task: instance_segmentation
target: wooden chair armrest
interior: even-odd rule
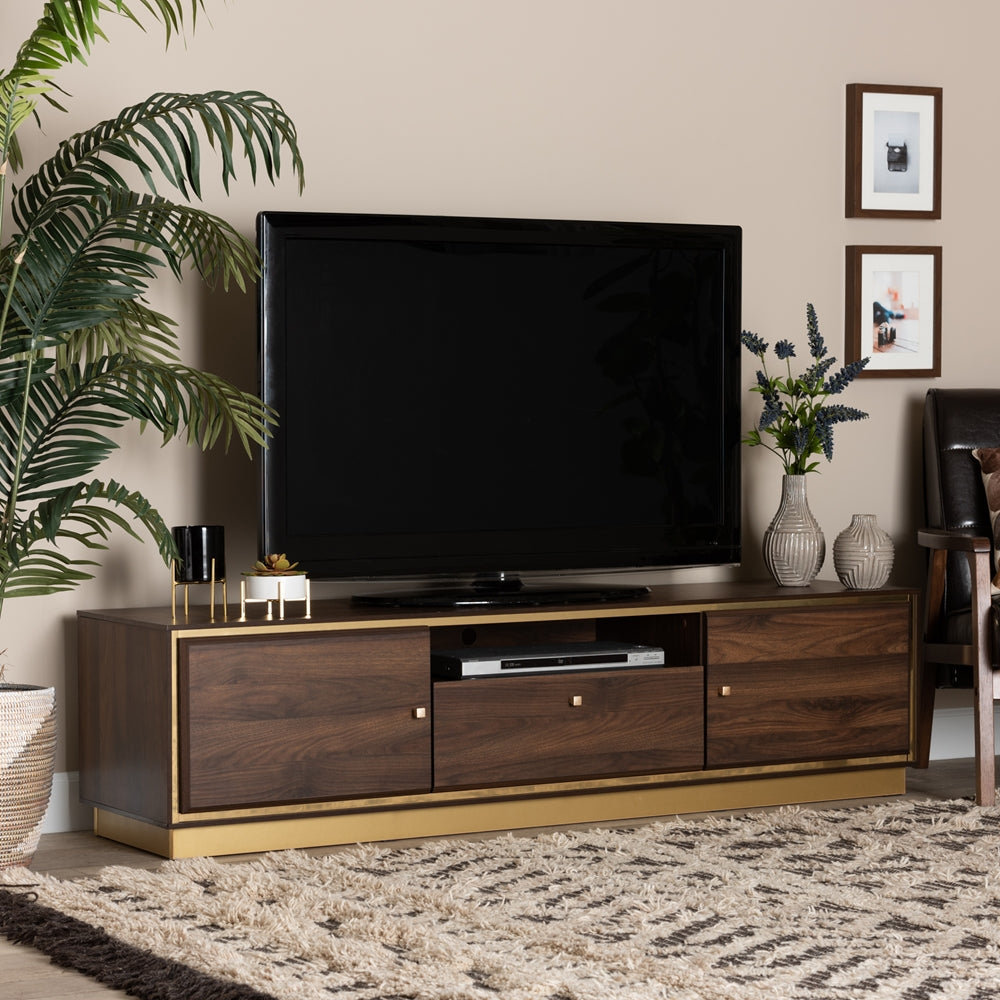
[[[992,546],[989,538],[964,531],[926,528],[922,528],[917,530],[917,538],[918,544],[931,549],[973,553],[985,553],[989,555]]]
[[[983,626],[991,601],[990,587],[992,543],[989,538],[968,531],[924,528],[917,531],[917,543],[930,550],[924,599],[924,642],[943,642],[943,608],[949,552],[964,555],[969,567],[974,630],[978,632]]]

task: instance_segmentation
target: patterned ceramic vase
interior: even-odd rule
[[[807,586],[815,579],[825,559],[825,539],[821,528],[809,509],[806,493],[805,475],[784,475],[782,481],[782,494],[779,508],[763,537],[763,557],[768,570],[780,586]]]
[[[894,563],[894,547],[891,537],[878,525],[875,514],[853,514],[850,525],[841,532],[834,541],[833,550],[834,565],[840,582],[848,589],[873,590],[881,588],[888,580]]]

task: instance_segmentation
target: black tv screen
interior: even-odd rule
[[[261,549],[297,558],[314,579],[404,580],[446,589],[542,576],[738,563],[740,556],[740,228],[733,226],[261,212],[257,229],[263,268],[259,286],[260,394],[279,414],[279,426],[262,462]]]

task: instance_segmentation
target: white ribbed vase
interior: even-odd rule
[[[825,559],[825,539],[821,528],[809,509],[806,493],[805,475],[784,475],[782,481],[782,493],[780,505],[771,523],[764,533],[762,546],[765,565],[777,583],[782,586],[807,586],[815,579]]]
[[[833,559],[838,578],[845,588],[861,590],[873,590],[881,588],[888,581],[894,562],[894,545],[890,535],[879,526],[875,514],[853,514],[850,525],[837,536],[833,545]]]

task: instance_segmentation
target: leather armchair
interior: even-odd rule
[[[938,665],[971,673],[975,713],[976,803],[993,806],[996,796],[993,701],[1000,696],[997,671],[1000,646],[1000,600],[991,597],[991,580],[994,573],[992,532],[980,467],[970,451],[978,447],[1000,447],[1000,389],[930,389],[925,397],[923,428],[926,527],[918,530],[917,542],[929,550],[917,720],[916,767],[927,767],[935,693],[938,683]]]

